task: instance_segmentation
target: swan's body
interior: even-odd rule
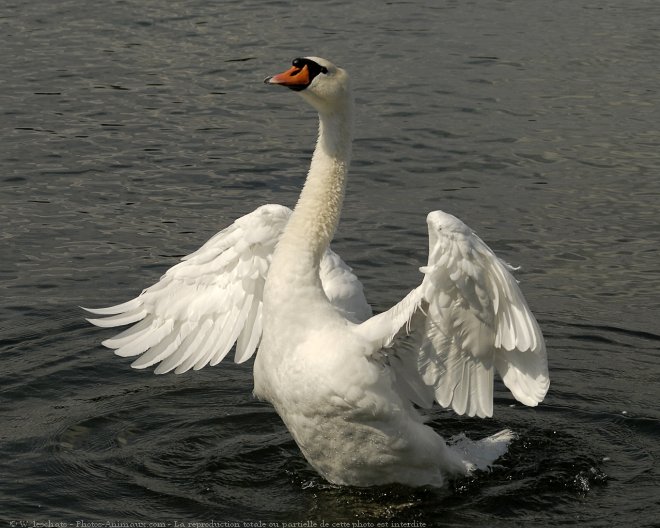
[[[364,486],[394,482],[412,485],[443,485],[447,476],[467,474],[476,467],[485,467],[505,451],[512,434],[508,430],[478,442],[464,441],[462,446],[449,446],[425,422],[412,403],[429,408],[435,400],[461,414],[492,416],[494,368],[520,402],[536,406],[544,397],[549,385],[544,341],[539,328],[507,266],[457,218],[439,211],[429,214],[430,252],[423,282],[392,309],[373,317],[358,280],[329,246],[338,223],[350,159],[353,103],[347,73],[321,58],[296,59],[291,70],[266,80],[298,91],[320,112],[319,136],[308,177],[294,212],[277,205],[263,206],[216,235],[199,250],[168,271],[159,282],[128,303],[91,312],[112,317],[91,320],[100,327],[139,323],[104,344],[123,356],[141,355],[132,365],[138,369],[160,363],[155,372],[182,371],[220,362],[236,342],[236,362],[246,361],[259,347],[254,366],[254,395],[273,403],[309,463],[332,483]]]

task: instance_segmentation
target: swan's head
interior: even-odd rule
[[[349,77],[346,71],[336,66],[329,61],[318,57],[306,57],[293,59],[291,68],[282,73],[266,78],[264,82],[270,84],[284,86],[298,92],[305,99],[320,112],[332,112],[346,107],[351,101]]]

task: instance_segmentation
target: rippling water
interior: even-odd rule
[[[430,526],[655,525],[659,514],[660,366],[660,271],[659,267],[660,129],[657,56],[660,49],[660,5],[653,0],[615,1],[374,2],[132,1],[80,2],[35,0],[4,5],[0,16],[3,56],[0,91],[2,121],[0,239],[0,425],[0,512],[5,520],[67,522],[88,521],[356,521],[418,522]],[[463,218],[507,261],[523,266],[517,277],[547,337],[553,383],[545,403],[535,409],[522,408],[498,385],[494,420],[467,419],[437,409],[431,425],[447,436],[466,432],[475,438],[509,426],[520,435],[497,469],[455,483],[448,490],[350,489],[327,485],[308,467],[272,408],[251,398],[251,365],[226,364],[183,376],[160,376],[134,371],[98,344],[109,333],[87,326],[77,305],[107,305],[128,299],[233,219],[266,202],[294,204],[313,145],[316,116],[292,94],[262,86],[261,80],[306,53],[325,56],[346,67],[353,75],[359,105],[352,177],[335,249],[356,269],[376,310],[386,309],[419,281],[418,267],[426,259],[426,212],[439,208]]]

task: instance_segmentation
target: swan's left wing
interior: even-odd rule
[[[533,407],[543,400],[549,385],[545,344],[540,329],[511,273],[512,268],[498,258],[486,244],[458,219],[439,210],[428,215],[430,249],[428,265],[422,269],[425,275],[423,282],[402,301],[391,309],[370,319],[358,327],[360,332],[387,356],[401,392],[420,405],[428,406],[434,397],[441,405],[452,408],[459,414],[491,416],[493,409],[493,376],[496,369],[516,399]]]
[[[372,310],[364,295],[363,286],[352,270],[335,252],[328,248],[320,264],[320,276],[325,294],[338,311],[351,321],[355,323],[360,323],[372,316]]]

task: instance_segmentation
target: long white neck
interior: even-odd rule
[[[296,262],[295,267],[301,266],[307,270],[318,268],[321,258],[333,238],[339,219],[344,196],[347,175],[350,162],[352,137],[352,104],[349,100],[340,110],[319,114],[320,121],[318,139],[306,181],[292,216],[278,245],[278,257],[286,255],[286,259],[290,264]]]

